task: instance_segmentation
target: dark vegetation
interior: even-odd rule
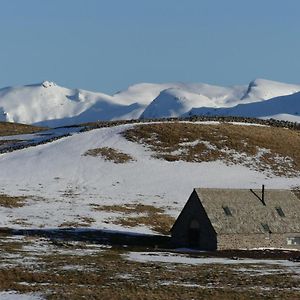
[[[0,140],[0,147],[6,146],[13,145],[17,143],[23,142],[23,140]]]
[[[155,152],[154,156],[169,161],[176,161],[180,160],[190,162],[197,162],[221,160],[231,163],[239,163],[258,170],[263,171],[270,169],[277,175],[292,176],[296,175],[300,170],[300,131],[291,130],[284,128],[280,128],[261,126],[249,126],[235,125],[226,123],[218,124],[200,124],[176,122],[170,123],[142,124],[134,127],[124,132],[124,136],[130,141],[147,145]],[[248,156],[256,159],[256,163],[253,159],[247,161]]]
[[[246,123],[257,124],[275,127],[286,128],[296,130],[300,130],[300,123],[293,122],[287,121],[283,121],[272,119],[266,119],[266,120],[254,118],[223,116],[225,117],[219,116],[190,116],[192,117],[180,118],[171,118],[149,119],[134,119],[130,120],[108,121],[102,121],[85,123],[76,125],[68,126],[66,127],[84,127],[81,131],[86,131],[98,128],[112,127],[115,126],[127,124],[143,123],[148,122],[146,123],[159,122],[175,122],[179,121],[200,122],[206,121],[227,122],[237,122]]]
[[[29,125],[15,123],[5,122],[0,122],[0,136],[16,135],[23,134],[28,134],[37,132],[41,131],[46,130],[46,128]]]

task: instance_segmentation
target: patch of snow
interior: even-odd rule
[[[278,260],[256,259],[235,259],[215,257],[194,257],[186,255],[176,253],[168,252],[130,252],[122,256],[126,259],[143,263],[152,262],[179,264],[197,265],[214,264],[237,265],[243,264],[258,265],[262,266],[265,265],[273,265],[288,268],[290,272],[300,274],[300,263],[284,260]]]
[[[229,122],[227,123],[235,125],[248,126],[252,126],[265,127],[269,127],[268,125],[260,124],[250,123],[244,122],[246,123],[242,122]]]
[[[115,277],[118,279],[122,279],[131,280],[135,277],[131,274],[127,273],[121,273],[123,274],[119,274]]]
[[[0,290],[0,299],[3,300],[38,300],[45,299],[39,295],[40,294],[34,293],[21,294],[15,291],[7,291],[1,292]]]

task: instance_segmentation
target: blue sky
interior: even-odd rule
[[[299,72],[300,68],[300,0],[254,0],[250,1],[238,0],[69,0],[0,0],[0,87],[36,83],[46,79],[54,81],[63,86],[113,93],[137,82],[203,82],[222,85],[245,84],[256,78],[264,78],[300,84]]]

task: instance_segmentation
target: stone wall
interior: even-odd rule
[[[228,116],[224,117],[220,116],[191,116],[184,118],[170,118],[148,119],[135,119],[129,120],[107,121],[102,121],[64,126],[61,128],[83,127],[80,132],[88,131],[99,128],[103,128],[117,126],[127,124],[131,124],[149,122],[170,122],[185,121],[194,122],[207,121],[230,122],[235,122],[257,124],[275,127],[280,127],[287,128],[295,130],[300,130],[300,123],[294,122],[285,121],[281,121],[273,119],[268,119],[266,120],[253,118],[239,117],[232,117]],[[60,136],[45,140],[41,142],[31,142],[18,143],[0,150],[0,154],[3,153],[10,152],[21,149],[51,142],[54,140],[62,138],[70,134]]]
[[[300,130],[300,123],[294,122],[277,120],[273,119],[263,119],[243,117],[232,116],[204,116],[198,115],[200,116],[193,116],[181,118],[172,118],[134,119],[129,120],[107,121],[100,121],[82,124],[70,126],[66,127],[84,127],[81,131],[93,130],[91,129],[109,127],[127,124],[151,122],[174,122],[178,121],[203,122],[209,121],[226,122],[235,122],[246,123],[257,124],[275,127],[280,127],[292,129],[296,130]]]
[[[287,240],[294,237],[300,237],[300,233],[275,234],[271,233],[272,234],[229,234],[225,235],[225,234],[217,236],[217,246],[218,250],[231,249],[243,249],[264,248],[269,248],[296,249],[300,250],[300,245],[289,245]]]

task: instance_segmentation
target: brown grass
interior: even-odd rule
[[[103,147],[101,148],[90,149],[88,150],[82,155],[87,156],[97,157],[99,156],[103,157],[105,160],[114,162],[115,163],[125,163],[131,161],[133,161],[133,158],[128,154],[127,154],[115,149],[107,147]]]
[[[72,221],[66,221],[59,225],[60,228],[63,227],[77,228],[78,227],[90,227],[93,222],[95,222],[95,219],[90,217],[83,216],[78,216],[76,220]]]
[[[298,186],[299,187],[294,187],[292,190],[292,191],[296,196],[296,198],[297,196],[300,201],[300,187]]]
[[[35,126],[22,124],[5,122],[0,122],[0,136],[16,135],[21,134],[28,134],[37,132],[42,131],[47,129],[43,127],[37,127]]]
[[[26,203],[26,197],[24,196],[11,196],[4,194],[0,194],[0,206],[10,208],[14,208],[23,207]]]
[[[144,225],[159,233],[164,234],[169,234],[169,231],[174,223],[175,219],[172,217],[166,214],[149,214],[144,216],[128,217],[120,217],[116,220],[112,222],[112,223],[121,225],[127,227],[136,227],[142,225]]]
[[[93,205],[93,208],[96,210],[113,212],[125,214],[127,216],[120,216],[115,220],[111,221],[112,223],[128,227],[134,227],[144,225],[148,227],[157,232],[164,234],[168,234],[170,229],[176,219],[164,213],[164,209],[162,208],[155,207],[151,205],[137,204],[125,204],[123,205],[105,205],[101,206],[97,205]],[[130,216],[130,214],[135,214],[134,216]]]
[[[299,277],[291,273],[282,272],[278,274],[261,275],[253,276],[251,270],[256,270],[261,267],[274,270],[275,266],[249,265],[216,265],[212,264],[204,265],[194,265],[148,262],[142,263],[126,260],[121,255],[126,253],[116,249],[103,250],[97,253],[87,255],[65,254],[59,252],[62,247],[58,246],[53,250],[45,253],[42,249],[40,255],[35,253],[34,265],[30,265],[5,267],[0,269],[0,290],[14,290],[20,293],[37,292],[48,299],[81,299],[142,300],[147,299],[152,300],[167,299],[222,299],[226,300],[233,299],[299,299],[299,292],[295,289],[300,285]],[[26,262],[31,257],[32,253],[26,253],[19,250]],[[80,247],[78,250],[82,253],[85,250]],[[18,247],[13,247],[14,251],[18,251]],[[240,268],[246,269],[242,273]],[[75,268],[65,268],[70,266]]]
[[[158,213],[162,213],[165,211],[161,208],[155,207],[151,205],[139,204],[125,204],[121,205],[117,204],[111,205],[98,205],[92,204],[94,210],[105,211],[123,213],[131,214],[134,213],[149,213],[153,214]]]
[[[163,123],[142,125],[138,125],[124,132],[124,136],[130,141],[145,144],[151,148],[156,153],[155,157],[164,159],[168,161],[174,161],[181,160],[189,162],[193,162],[214,161],[220,159],[226,162],[243,164],[261,171],[270,169],[277,175],[288,175],[293,176],[300,171],[300,132],[283,128],[226,124],[211,125],[173,122],[175,123]],[[260,149],[266,149],[268,150],[259,155]],[[234,156],[234,152],[240,154],[238,157]],[[250,162],[246,159],[251,157],[253,158]]]

